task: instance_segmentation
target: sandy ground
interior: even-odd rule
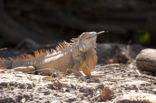
[[[129,102],[120,101],[126,99],[133,97],[136,98],[141,98],[142,94],[145,94],[143,98],[145,98],[152,102],[152,103],[156,102],[152,98],[156,98],[156,76],[150,74],[144,73],[139,72],[136,67],[134,62],[130,64],[124,65],[106,65],[108,66],[101,65],[97,65],[95,69],[92,72],[93,77],[87,77],[83,76],[79,77],[75,77],[74,75],[70,75],[61,77],[57,77],[53,78],[39,75],[27,74],[19,72],[12,71],[6,70],[0,70],[0,103],[93,103],[97,102],[114,103],[127,103]],[[112,92],[114,92],[114,94],[109,100],[103,101],[99,96],[105,87],[109,87]],[[147,102],[142,102],[145,103]]]

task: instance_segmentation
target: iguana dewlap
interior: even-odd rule
[[[103,33],[104,31],[96,33],[97,32],[85,32],[81,34],[78,38],[74,39],[71,40],[71,43],[64,42],[60,44],[59,45],[56,49],[56,50],[51,49],[49,50],[39,50],[34,52],[34,55],[21,55],[14,58],[5,58],[7,59],[1,58],[0,61],[0,67],[4,67],[10,69],[12,69],[28,73],[31,72],[37,71],[38,73],[46,75],[49,75],[55,72],[65,72],[69,70],[73,72],[76,75],[81,75],[80,71],[81,69],[84,73],[85,74],[89,76],[91,75],[90,71],[94,68],[97,62],[97,57],[95,48],[96,46],[96,41],[97,35]]]

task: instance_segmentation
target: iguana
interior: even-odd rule
[[[23,55],[20,55],[16,57],[5,58],[1,58],[0,61],[0,67],[4,67],[10,69],[12,69],[28,73],[29,72],[37,71],[38,73],[46,75],[49,75],[57,71],[65,72],[68,70],[72,71],[75,75],[81,75],[80,70],[82,69],[83,72],[88,76],[90,76],[91,75],[90,70],[94,68],[97,62],[97,57],[95,47],[96,47],[96,43],[97,35],[105,32],[103,31],[99,32],[85,32],[81,34],[78,38],[75,38],[71,40],[71,43],[64,42],[59,44],[56,48],[54,51],[54,49],[44,50],[38,50],[34,52],[34,55],[27,54]]]

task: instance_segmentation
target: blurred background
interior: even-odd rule
[[[28,39],[40,44],[51,44],[55,45],[59,42],[64,40],[69,41],[71,38],[76,37],[83,32],[88,31],[99,31],[104,30],[109,31],[106,33],[98,37],[98,43],[112,43],[135,44],[139,44],[145,47],[156,47],[155,43],[156,39],[156,0],[0,0],[0,47],[13,47],[18,45],[22,41]]]

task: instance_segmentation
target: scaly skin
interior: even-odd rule
[[[82,33],[79,37],[73,40],[73,42],[69,44],[69,43],[60,44],[57,50],[49,51],[42,51],[44,50],[37,51],[33,54],[36,56],[28,55],[22,55],[15,58],[7,59],[0,59],[0,67],[11,68],[15,70],[16,70],[28,73],[29,72],[37,71],[42,74],[47,75],[49,75],[53,73],[58,71],[65,72],[69,70],[73,72],[76,75],[81,75],[80,71],[82,68],[82,70],[86,75],[90,76],[90,70],[94,68],[97,62],[97,58],[95,49],[96,45],[96,41],[97,35],[103,33],[104,31],[96,33],[97,32],[86,32]]]

